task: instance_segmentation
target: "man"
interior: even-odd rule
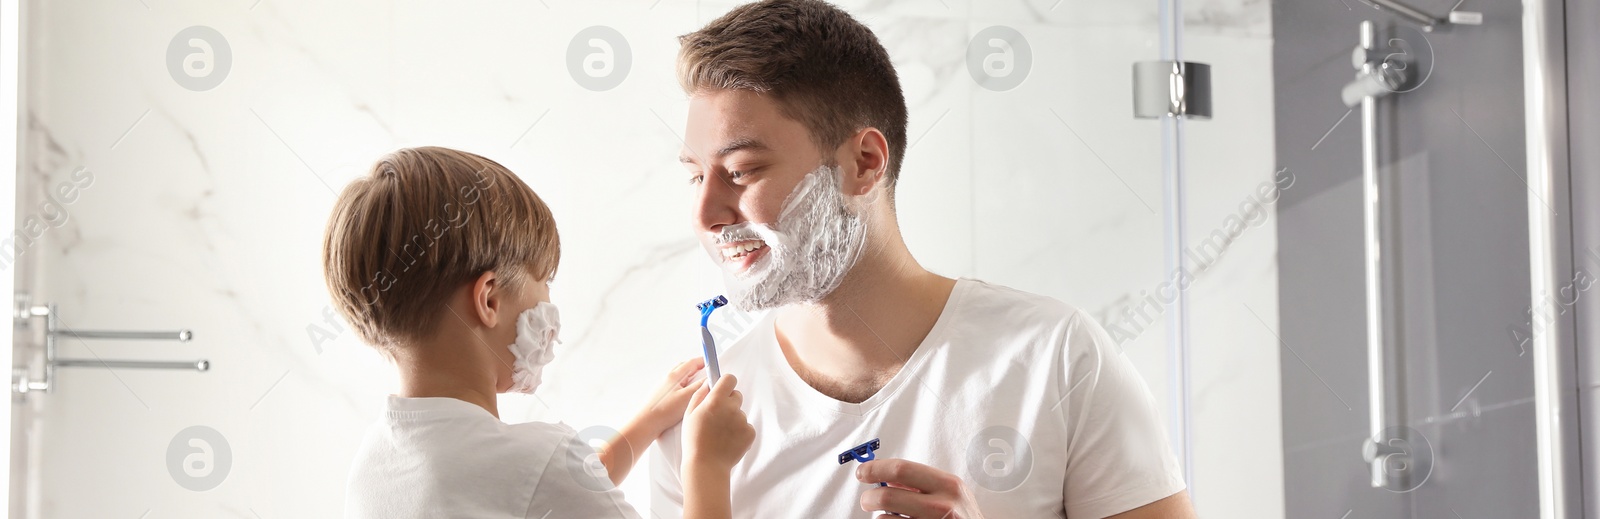
[[[732,474],[732,509],[737,517],[870,517],[872,510],[919,518],[1193,518],[1175,458],[1166,444],[1149,391],[1103,330],[1084,312],[1051,299],[977,281],[948,279],[921,268],[900,237],[892,200],[906,146],[906,104],[888,55],[871,31],[844,12],[818,0],[777,0],[744,5],[681,39],[679,77],[691,100],[682,161],[689,172],[697,234],[726,274],[730,299],[743,310],[774,309],[745,336],[724,349],[721,370],[738,375],[757,440]],[[664,519],[681,517],[681,432],[669,429],[652,464],[654,513]],[[846,451],[876,438],[878,459],[861,463]]]

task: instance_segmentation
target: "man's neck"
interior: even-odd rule
[[[457,399],[479,406],[498,418],[494,373],[482,373],[469,355],[449,354],[452,350],[459,352],[459,345],[453,348],[443,344],[409,344],[401,346],[392,358],[399,370],[401,386],[399,396],[411,398],[444,397]]]
[[[786,307],[776,320],[776,331],[783,353],[798,375],[815,389],[838,400],[859,403],[874,394],[896,374],[921,344],[941,314],[956,281],[930,272],[918,265],[900,240],[892,240],[893,245],[868,251],[834,291],[818,303]]]

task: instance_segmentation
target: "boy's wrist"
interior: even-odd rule
[[[726,474],[730,472],[738,459],[723,459],[727,456],[717,456],[716,453],[699,451],[697,448],[684,453],[684,469],[686,473],[691,471],[711,475]]]
[[[728,477],[731,473],[734,464],[729,463],[717,462],[705,459],[697,459],[694,457],[686,458],[683,469],[685,476]]]
[[[666,417],[663,412],[653,407],[646,407],[624,427],[636,433],[642,438],[647,438],[653,441],[674,424],[676,420]]]
[[[663,429],[659,429],[643,416],[639,416],[622,426],[613,442],[599,453],[600,460],[611,474],[614,483],[620,484],[645,451],[660,435]]]

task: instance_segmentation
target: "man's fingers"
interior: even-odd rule
[[[863,493],[860,502],[861,508],[865,511],[885,511],[913,518],[948,519],[955,504],[940,501],[941,497],[893,487],[874,487]]]
[[[933,467],[897,458],[883,458],[860,464],[856,471],[857,479],[864,483],[874,483],[885,482],[896,486],[917,489],[924,493],[941,493],[958,495],[961,483],[956,476]]]

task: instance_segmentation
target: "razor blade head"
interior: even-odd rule
[[[718,296],[703,302],[697,305],[698,309],[703,312],[710,309],[719,308],[727,304],[727,299],[723,296]]]
[[[875,456],[874,452],[880,448],[880,440],[876,438],[843,452],[838,455],[838,462],[842,465],[854,460],[864,462],[874,460]]]

